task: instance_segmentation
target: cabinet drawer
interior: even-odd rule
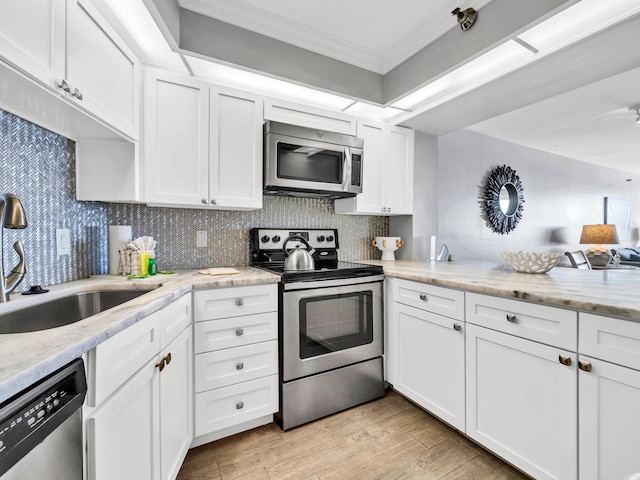
[[[276,311],[267,313],[200,322],[194,324],[195,346],[195,353],[200,353],[277,339],[278,325],[278,315]]]
[[[255,380],[196,394],[195,405],[195,437],[239,424],[274,413],[278,410],[278,375],[272,375]]]
[[[585,313],[579,313],[579,353],[640,370],[640,323]]]
[[[198,291],[194,291],[194,321],[202,321],[274,311],[278,311],[277,284],[269,284],[241,287],[226,288]]]
[[[437,314],[444,315],[457,320],[464,320],[464,292],[401,279],[394,283],[394,301]]]
[[[160,330],[161,310],[122,331],[94,348],[88,355],[89,371],[88,378],[93,379],[90,389],[88,404],[92,406],[98,406],[145,364],[159,352],[160,338],[159,331]]]
[[[574,351],[577,351],[577,313],[573,311],[508,299],[471,293],[466,293],[466,321],[474,324],[550,345]]]
[[[195,376],[196,392],[201,392],[212,389],[231,385],[278,373],[278,344],[276,340],[229,349],[195,355]]]
[[[187,294],[161,310],[161,329],[160,333],[161,339],[161,349],[163,349],[177,337],[184,329],[190,325],[192,320],[191,311],[191,295]]]

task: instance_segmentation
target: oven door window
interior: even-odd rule
[[[341,184],[343,181],[344,152],[337,150],[288,144],[279,142],[277,145],[277,176],[281,178],[326,183]]]
[[[300,358],[304,359],[371,343],[373,339],[373,324],[372,291],[361,291],[351,293],[305,298],[301,299],[299,304],[300,352]]]

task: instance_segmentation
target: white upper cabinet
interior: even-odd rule
[[[46,87],[130,139],[137,140],[139,133],[139,61],[88,0],[22,0],[18,2],[4,2],[0,19],[0,57],[34,81]],[[58,117],[57,122],[67,123],[66,119]],[[43,112],[47,111],[46,106],[40,106]]]
[[[394,126],[384,123],[360,119],[358,123],[357,136],[364,139],[363,171],[363,192],[355,197],[335,200],[335,212],[343,214],[387,215],[404,215],[413,213],[413,173],[414,151],[414,133],[412,129]]]
[[[257,95],[212,85],[206,82],[149,68],[145,84],[145,100],[144,171],[145,185],[144,200],[149,204],[201,208],[242,209],[256,209],[262,207],[262,99]]]
[[[133,53],[100,15],[93,5],[87,0],[67,0],[67,15],[66,68],[63,78],[71,89],[67,95],[72,101],[133,139],[139,138],[139,86],[140,79],[139,62]]]
[[[144,201],[154,204],[171,204],[188,206],[208,204],[209,146],[209,87],[207,83],[182,76],[148,69],[145,82],[144,139]]]
[[[336,132],[351,135],[356,135],[356,117],[340,112],[332,111],[310,106],[273,98],[265,98],[264,103],[264,119],[274,121],[310,128]]]
[[[220,207],[258,209],[262,207],[262,166],[263,150],[262,146],[263,102],[261,96],[222,87],[211,86],[210,94],[210,204]]]
[[[0,56],[21,71],[30,75],[42,83],[51,87],[55,86],[56,75],[64,71],[65,33],[65,0],[23,0],[3,2],[0,18]]]

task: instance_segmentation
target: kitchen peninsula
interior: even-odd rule
[[[427,262],[398,260],[382,262],[386,277],[385,305],[386,317],[385,359],[386,377],[394,389],[536,479],[573,478],[587,479],[626,478],[640,470],[633,440],[640,425],[640,418],[632,413],[640,398],[640,310],[637,299],[638,272],[631,270],[607,270],[603,271],[556,268],[545,274],[521,274],[504,265],[468,262]]]
[[[557,267],[546,274],[525,274],[516,272],[505,264],[466,261],[454,262],[434,262],[414,260],[378,261],[367,260],[360,262],[382,265],[386,276],[402,278],[444,287],[461,289],[473,292],[507,297],[593,313],[613,316],[640,322],[640,305],[637,288],[640,281],[640,269],[592,270],[578,270],[569,268]]]

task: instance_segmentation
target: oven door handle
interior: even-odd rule
[[[371,275],[367,276],[349,278],[320,280],[307,282],[301,281],[303,282],[296,281],[289,283],[283,283],[283,290],[286,291],[303,290],[317,288],[327,288],[331,287],[353,285],[377,282],[380,282],[384,280],[384,275]]]

